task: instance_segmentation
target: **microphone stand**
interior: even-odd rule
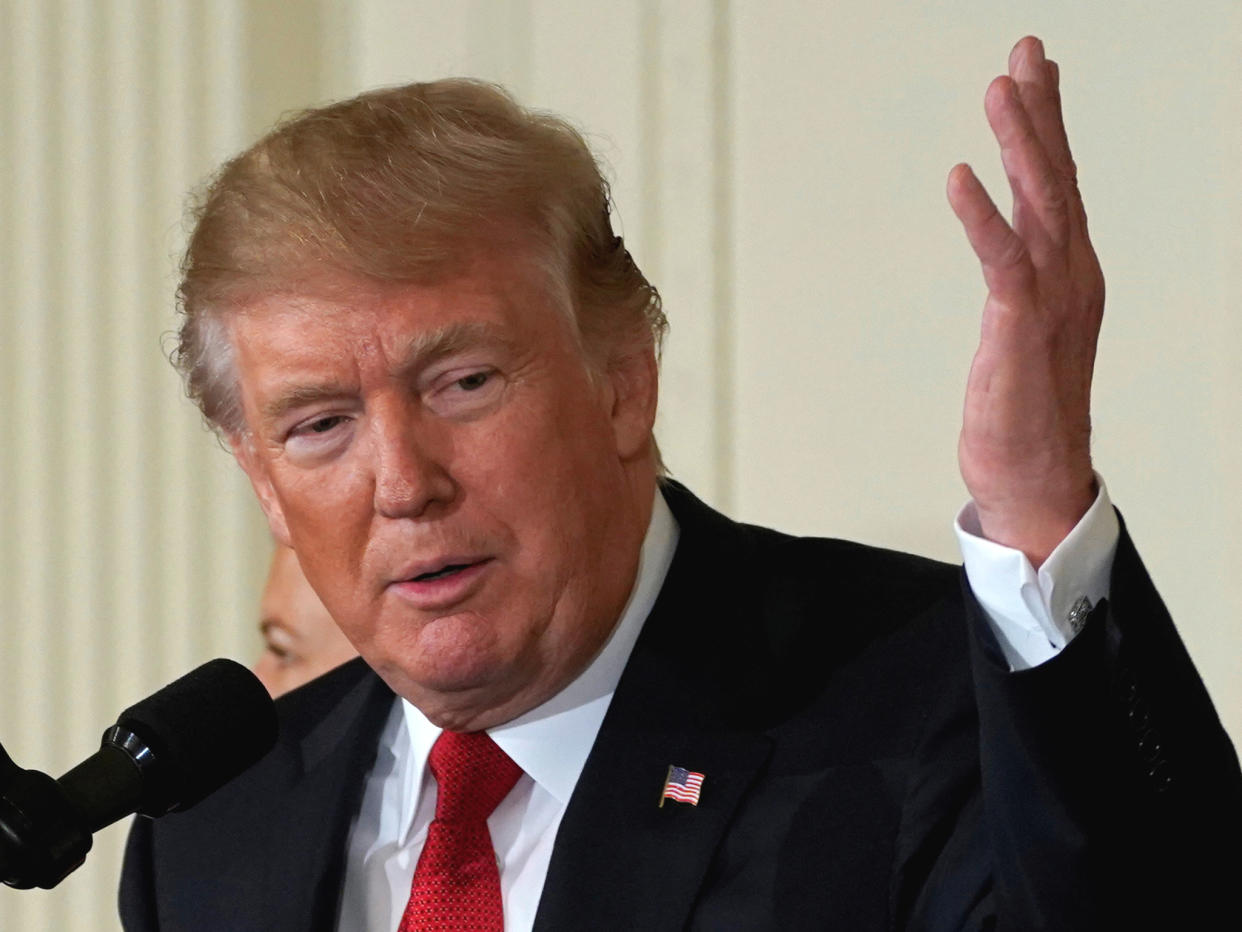
[[[21,889],[36,887],[51,889],[82,864],[93,843],[91,832],[56,780],[43,772],[20,769],[0,745],[0,882]]]

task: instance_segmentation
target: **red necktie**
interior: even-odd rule
[[[397,932],[503,932],[504,924],[497,863],[486,820],[512,788],[523,771],[484,732],[464,733],[443,731],[432,747],[429,763],[438,785],[436,812],[412,881],[411,893]]]

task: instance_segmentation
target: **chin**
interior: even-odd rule
[[[504,656],[493,626],[478,615],[470,613],[435,619],[422,626],[415,637],[405,637],[397,644],[366,651],[368,661],[394,690],[412,702],[431,717],[423,703],[435,704],[435,695],[443,695],[448,703],[456,705],[469,693],[482,694],[497,691],[502,683],[512,678],[512,665]]]

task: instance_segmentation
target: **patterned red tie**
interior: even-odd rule
[[[432,747],[429,763],[438,785],[436,812],[412,881],[411,893],[397,932],[503,932],[504,924],[497,863],[486,820],[512,788],[523,771],[484,732],[466,733],[443,731]]]

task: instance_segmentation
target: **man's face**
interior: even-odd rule
[[[655,490],[649,441],[655,402],[654,357],[649,348],[619,356],[605,374],[592,377],[568,323],[533,277],[529,260],[511,250],[481,251],[466,273],[437,284],[379,288],[341,280],[314,296],[273,295],[235,310],[229,322],[248,433],[231,439],[279,539],[293,546],[313,587],[359,651],[388,683],[444,728],[483,728],[511,719],[553,695],[584,668],[611,630],[630,592]]]
[[[278,696],[317,677],[356,656],[356,652],[305,578],[294,552],[286,546],[277,546],[274,551],[260,605],[260,631],[265,647],[254,667],[255,674],[273,696]]]

